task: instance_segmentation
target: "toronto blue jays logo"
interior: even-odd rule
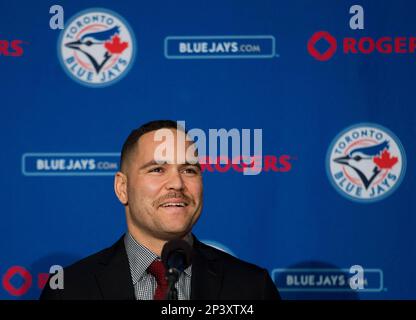
[[[335,189],[343,195],[352,200],[362,202],[371,202],[380,200],[391,194],[399,185],[404,177],[406,166],[406,158],[405,153],[400,141],[392,132],[387,129],[375,124],[367,124],[365,123],[352,126],[341,132],[333,141],[328,151],[326,161],[326,165],[328,176]]]
[[[64,69],[69,76],[81,84],[93,87],[101,87],[109,85],[121,79],[128,71],[131,67],[133,63],[135,52],[135,41],[133,33],[126,21],[119,15],[106,9],[89,9],[76,14],[66,25],[59,38],[58,43],[58,55]]]

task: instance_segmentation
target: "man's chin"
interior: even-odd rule
[[[160,207],[158,211],[160,215],[159,216],[159,220],[161,224],[159,226],[166,240],[170,240],[184,237],[190,233],[195,222],[195,215],[194,208],[187,207],[183,208],[180,207],[176,208],[171,207],[165,208]]]
[[[191,231],[185,230],[168,230],[164,232],[163,231],[162,239],[166,241],[168,241],[176,239],[182,239],[186,237],[190,232]]]
[[[177,224],[171,223],[173,224],[165,224],[161,229],[161,234],[163,234],[163,238],[165,238],[165,240],[170,240],[184,237],[191,232],[191,228],[188,223]]]

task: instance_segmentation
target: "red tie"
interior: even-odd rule
[[[148,268],[148,273],[149,273],[155,277],[157,284],[156,290],[154,296],[154,300],[163,300],[166,298],[167,288],[168,290],[168,285],[167,281],[165,277],[166,271],[165,267],[162,262],[163,261],[157,260],[156,260],[152,262],[152,263]]]

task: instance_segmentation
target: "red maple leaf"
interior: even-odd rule
[[[390,157],[390,154],[387,149],[383,151],[381,157],[374,157],[373,162],[381,169],[390,169],[398,162],[398,158],[396,157]]]
[[[113,36],[111,42],[109,41],[104,44],[105,47],[110,53],[115,54],[119,54],[123,52],[128,46],[128,42],[122,42],[121,43],[120,38],[118,35],[114,35],[116,36]]]

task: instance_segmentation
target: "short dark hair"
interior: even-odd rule
[[[129,135],[125,141],[122,148],[120,159],[120,170],[122,170],[125,163],[127,159],[130,155],[134,149],[140,137],[149,132],[154,131],[165,128],[168,129],[177,129],[184,130],[184,128],[179,125],[176,121],[170,120],[155,120],[144,124],[138,128],[133,130]]]

